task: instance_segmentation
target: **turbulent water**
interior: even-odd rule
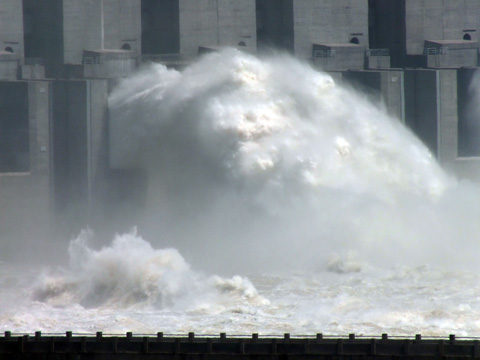
[[[101,247],[89,243],[91,235],[87,230],[71,242],[69,250],[70,265],[62,268],[18,269],[11,264],[0,265],[0,287],[4,295],[0,300],[0,323],[5,330],[24,332],[41,331],[109,332],[170,333],[284,333],[374,334],[480,335],[478,255],[480,235],[480,192],[475,185],[459,182],[443,171],[425,147],[401,123],[357,93],[334,82],[332,78],[282,54],[262,59],[233,50],[209,55],[181,72],[154,64],[119,84],[110,97],[110,117],[123,136],[116,138],[115,150],[124,165],[148,168],[147,204],[136,231],[114,237],[111,245]]]

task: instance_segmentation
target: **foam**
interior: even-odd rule
[[[70,267],[43,274],[38,280],[33,290],[33,296],[36,300],[59,307],[77,303],[85,308],[107,308],[168,309],[186,311],[191,311],[204,306],[204,302],[215,302],[228,303],[231,298],[238,298],[260,305],[269,303],[259,295],[255,288],[248,279],[237,275],[229,279],[217,276],[209,277],[193,271],[176,249],[155,249],[133,231],[129,233],[116,236],[110,245],[97,250],[88,247],[88,240],[93,235],[88,231],[84,231],[72,241],[69,249]]]

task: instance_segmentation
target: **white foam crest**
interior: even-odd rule
[[[171,309],[195,311],[197,307],[203,308],[205,303],[215,304],[219,301],[227,312],[231,303],[241,299],[259,305],[269,303],[266,299],[262,298],[248,279],[238,276],[229,279],[216,276],[209,278],[193,271],[176,249],[155,249],[133,231],[122,235],[117,235],[110,245],[95,251],[86,244],[91,235],[90,231],[83,231],[79,237],[71,242],[69,251],[71,263],[69,269],[59,269],[55,272],[45,273],[40,276],[34,289],[34,299],[57,306],[66,306],[70,304],[79,304],[87,308],[135,308]]]

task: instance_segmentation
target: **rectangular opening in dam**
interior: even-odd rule
[[[405,3],[401,1],[390,2],[379,0],[368,0],[368,27],[369,45],[370,49],[388,49],[391,56],[391,63],[392,67],[401,67],[405,60],[406,51],[405,46],[406,41],[405,22]]]
[[[179,13],[179,0],[164,0],[160,1],[154,0],[141,0],[141,7],[142,31],[142,54],[175,54],[180,52],[180,36]]]
[[[21,82],[0,82],[0,173],[29,172],[29,137],[28,114],[28,95],[27,83]]]
[[[277,48],[293,52],[294,48],[293,43],[294,38],[293,5],[293,0],[256,0],[256,15],[257,37],[257,46],[259,49],[264,48]]]
[[[52,76],[53,67],[57,67],[63,63],[64,58],[63,54],[64,50],[63,27],[63,2],[59,0],[55,0],[44,2],[33,0],[23,0],[23,20],[24,32],[25,58],[34,59],[46,64],[53,64],[47,69],[52,70],[48,72],[47,76]]]
[[[458,155],[461,157],[471,157],[480,156],[480,143],[478,140],[480,136],[480,107],[478,104],[478,99],[480,95],[480,72],[475,68],[465,69],[458,69],[457,92],[458,90]]]
[[[405,105],[406,125],[412,129],[433,154],[438,154],[438,118],[439,114],[438,97],[439,83],[437,71],[425,70],[405,70]]]

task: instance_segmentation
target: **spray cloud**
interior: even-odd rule
[[[424,145],[395,119],[354,92],[336,84],[329,76],[285,55],[261,59],[231,49],[205,57],[180,73],[155,64],[122,83],[110,97],[113,122],[126,134],[117,149],[125,163],[140,165],[149,170],[149,193],[145,223],[139,227],[162,243],[177,247],[194,263],[217,270],[228,268],[234,269],[325,268],[334,256],[358,258],[361,262],[390,264],[394,262],[417,263],[443,261],[442,257],[455,247],[460,232],[463,244],[475,244],[480,232],[470,213],[480,213],[478,190],[459,185],[441,169]],[[474,264],[468,251],[459,256]]]

